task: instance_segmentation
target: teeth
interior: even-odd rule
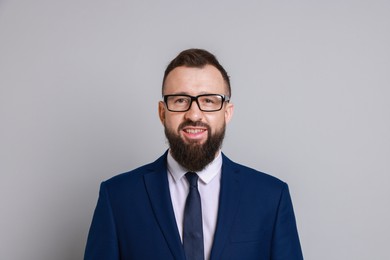
[[[205,131],[201,129],[186,129],[184,130],[188,133],[193,134],[199,133]]]

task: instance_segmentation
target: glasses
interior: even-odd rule
[[[186,95],[178,94],[173,95],[164,95],[163,98],[168,110],[174,112],[184,112],[188,111],[195,100],[200,110],[206,112],[213,112],[221,110],[223,106],[224,102],[228,102],[231,100],[228,96],[217,94],[206,94],[195,96]]]

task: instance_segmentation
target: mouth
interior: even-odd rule
[[[188,126],[190,127],[184,127],[182,130],[183,136],[186,140],[191,141],[201,141],[207,139],[207,128],[201,127],[192,127]]]
[[[183,131],[189,134],[196,134],[201,133],[207,130],[205,129],[201,129],[197,128],[193,129],[195,128],[185,128],[187,129],[183,129]]]

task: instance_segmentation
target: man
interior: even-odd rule
[[[101,184],[100,194],[88,237],[85,255],[85,259],[118,259],[161,260],[178,259],[187,260],[210,259],[233,259],[246,260],[255,259],[290,260],[303,259],[299,241],[293,209],[287,185],[276,178],[235,163],[221,153],[221,147],[225,132],[225,126],[233,116],[233,105],[230,101],[231,91],[229,77],[225,70],[211,53],[198,49],[190,49],[182,52],[168,65],[164,75],[162,90],[163,100],[159,104],[159,117],[165,129],[170,148],[166,153],[154,162],[129,172],[116,176]]]

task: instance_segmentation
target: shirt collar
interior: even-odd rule
[[[201,180],[203,182],[207,184],[208,183],[217,175],[221,172],[222,162],[222,158],[221,151],[219,151],[218,154],[212,162],[205,167],[202,171],[196,172]],[[167,163],[168,171],[176,182],[180,180],[188,171],[183,167],[174,159],[169,150],[167,157]]]

